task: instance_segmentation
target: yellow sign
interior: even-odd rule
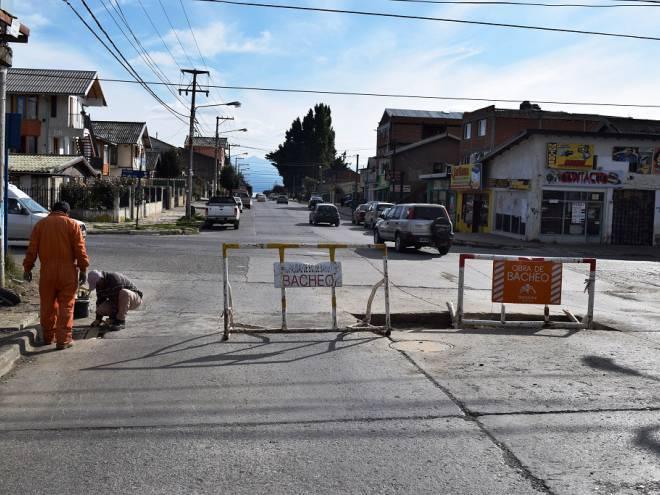
[[[594,149],[593,145],[568,143],[547,143],[547,167],[557,169],[582,170],[591,170],[594,166]]]
[[[452,165],[451,185],[451,189],[458,190],[476,190],[481,189],[482,171],[481,164],[467,164],[463,165]]]

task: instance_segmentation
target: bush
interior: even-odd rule
[[[129,186],[126,181],[121,180],[98,180],[86,183],[78,182],[69,182],[61,186],[61,199],[68,202],[72,209],[112,209],[114,205],[114,197],[128,190]]]

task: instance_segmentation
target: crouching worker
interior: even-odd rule
[[[125,328],[125,324],[126,316],[128,311],[137,309],[142,303],[142,299],[143,295],[131,281],[122,274],[110,272],[103,272],[94,270],[89,272],[87,278],[90,291],[96,290],[97,299],[96,312],[96,318],[91,326],[97,326],[101,325],[105,316],[111,318],[108,322],[110,331],[117,331]]]

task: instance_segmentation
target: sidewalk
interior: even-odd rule
[[[170,210],[165,210],[157,216],[139,219],[137,230],[134,221],[118,223],[98,222],[91,222],[87,224],[89,235],[104,234],[150,235],[188,235],[195,234],[199,232],[198,226],[194,222],[191,224],[179,224],[180,219],[185,216],[185,207],[177,207]]]

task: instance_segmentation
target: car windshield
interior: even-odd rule
[[[31,198],[23,198],[19,201],[32,212],[35,213],[48,213],[48,210],[46,209],[38,203]]]
[[[318,211],[324,213],[332,213],[336,211],[336,209],[334,206],[326,205],[322,205],[318,207]]]
[[[437,206],[414,206],[414,218],[421,220],[434,220],[439,217],[445,217],[445,212],[444,208]]]

